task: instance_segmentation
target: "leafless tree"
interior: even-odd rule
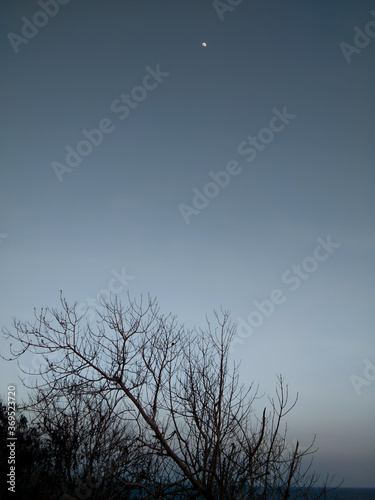
[[[227,312],[215,313],[215,328],[207,319],[207,329],[189,330],[178,324],[174,316],[161,314],[156,300],[149,297],[146,303],[130,299],[127,308],[116,298],[103,302],[104,309],[95,327],[76,313],[76,303],[71,307],[61,295],[62,310],[44,309],[35,314],[35,325],[14,320],[13,330],[4,329],[6,338],[19,341],[17,347],[11,346],[10,359],[17,359],[28,351],[44,356],[46,368],[41,368],[36,381],[37,390],[48,400],[62,394],[74,386],[85,394],[93,394],[102,399],[110,410],[108,417],[119,422],[132,422],[139,449],[155,459],[159,471],[164,471],[158,483],[165,486],[160,498],[175,497],[215,499],[272,499],[306,498],[319,477],[309,472],[309,464],[305,465],[303,460],[314,454],[313,444],[302,452],[298,443],[292,449],[288,446],[284,418],[297,402],[288,403],[288,388],[279,376],[275,399],[271,399],[258,420],[253,414],[254,401],[258,396],[252,385],[247,390],[239,382],[239,366],[230,365],[229,350],[235,331]],[[147,494],[156,495],[147,478],[137,477]],[[326,483],[315,499],[324,494],[328,487]],[[57,361],[50,362],[51,354],[57,355]],[[125,485],[132,482],[122,478]]]
[[[147,455],[137,441],[132,422],[124,422],[118,418],[117,409],[118,399],[107,400],[98,392],[91,392],[88,387],[84,388],[77,383],[61,386],[61,391],[49,391],[45,389],[34,389],[30,395],[30,399],[23,408],[33,416],[31,423],[37,426],[50,451],[52,469],[60,479],[61,491],[74,495],[75,490],[88,494],[93,499],[106,497],[124,490],[128,492],[138,490],[139,480],[144,480],[144,476],[155,477],[155,462],[151,454]]]

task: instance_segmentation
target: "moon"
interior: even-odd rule
[[[203,47],[206,47],[207,45],[204,41],[202,44]]]

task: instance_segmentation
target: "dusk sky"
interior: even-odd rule
[[[240,364],[241,382],[259,384],[259,392],[273,395],[278,373],[283,374],[292,398],[298,391],[300,401],[288,419],[290,442],[298,438],[306,446],[317,433],[316,471],[333,474],[348,487],[375,487],[375,353],[374,344],[375,170],[374,160],[375,72],[375,1],[358,0],[242,0],[120,0],[60,1],[57,9],[32,0],[2,1],[0,54],[2,62],[1,122],[0,313],[2,326],[11,327],[12,317],[32,321],[34,307],[58,307],[60,289],[69,302],[92,308],[99,294],[113,292],[125,303],[130,296],[157,296],[162,312],[173,312],[188,328],[205,326],[205,315],[212,319],[214,310],[229,310],[238,330],[231,357]],[[19,395],[23,394],[17,365],[1,361],[2,398],[11,382],[18,382]],[[23,364],[32,367],[31,356]]]

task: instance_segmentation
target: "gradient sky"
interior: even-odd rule
[[[233,347],[233,359],[240,361],[242,382],[259,384],[260,392],[273,393],[278,372],[288,381],[291,394],[300,393],[299,403],[288,419],[291,443],[297,436],[304,446],[317,434],[316,470],[346,479],[344,486],[374,487],[375,439],[374,418],[375,366],[374,331],[375,310],[374,277],[375,232],[374,193],[375,37],[355,40],[361,47],[343,51],[341,43],[354,44],[355,26],[362,30],[375,18],[374,1],[299,1],[245,0],[219,13],[220,5],[206,0],[69,1],[29,39],[22,39],[23,16],[29,20],[43,9],[34,0],[2,1],[0,54],[2,62],[1,123],[0,313],[2,325],[10,326],[12,317],[31,320],[34,307],[59,306],[59,289],[69,301],[88,306],[101,290],[115,289],[126,302],[126,293],[156,295],[165,314],[171,311],[187,326],[204,326],[206,315],[221,307],[230,311],[234,322],[248,321],[248,316],[263,323]],[[66,163],[67,145],[75,149],[84,138],[82,131],[99,127],[113,127],[80,163],[58,179],[52,162]],[[226,188],[207,187],[214,173],[225,170],[228,164],[237,167]],[[277,296],[284,298],[267,316],[252,315],[257,302]],[[2,397],[8,384],[18,379],[18,367],[1,362]],[[329,236],[337,246],[320,262],[308,259]],[[216,192],[201,211],[193,207],[194,192]],[[311,269],[292,290],[293,265]],[[268,143],[259,142],[253,162],[246,140],[259,135]],[[129,110],[118,111],[121,94],[133,96]],[[272,118],[285,108],[293,116],[287,124]],[[180,204],[190,205],[196,211],[184,220]],[[47,16],[36,15],[36,23],[44,24]],[[115,277],[123,272],[126,276],[122,286]],[[164,76],[144,78],[158,69]],[[271,135],[266,129],[271,124],[279,129]]]

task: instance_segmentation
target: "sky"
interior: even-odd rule
[[[34,307],[58,307],[60,289],[69,302],[91,309],[100,294],[114,293],[125,303],[130,296],[157,296],[162,312],[173,312],[186,327],[204,326],[206,315],[212,318],[214,310],[227,309],[238,328],[230,357],[240,365],[241,382],[259,384],[259,392],[273,395],[278,373],[288,382],[291,398],[298,392],[300,400],[288,419],[291,443],[298,438],[306,446],[316,433],[319,450],[313,463],[318,472],[335,474],[347,487],[375,487],[373,468],[375,461],[375,360],[374,337],[375,178],[374,161],[375,5],[373,1],[180,0],[42,1],[2,1],[0,55],[2,62],[1,86],[0,315],[2,326],[11,327],[12,317],[31,321]],[[1,362],[2,397],[12,382],[23,391],[16,364]],[[34,360],[28,357],[23,366],[32,366]]]

